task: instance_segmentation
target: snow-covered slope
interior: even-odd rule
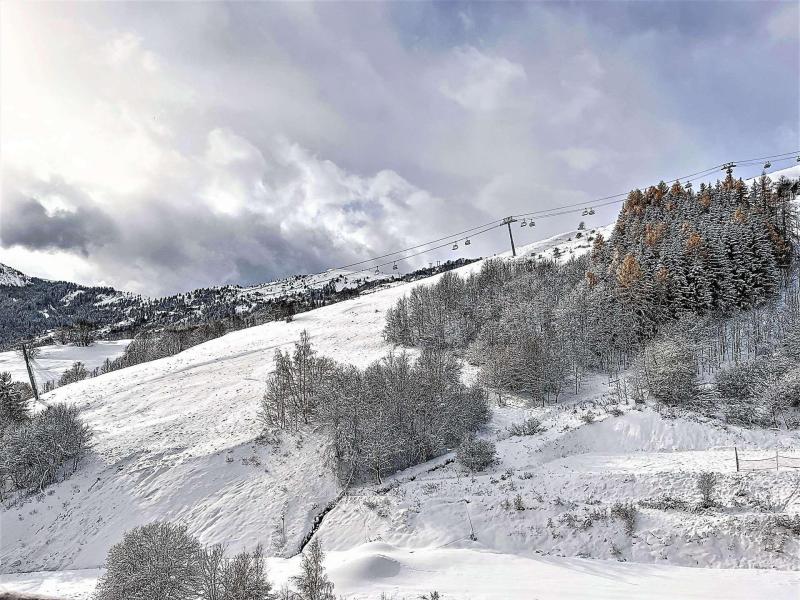
[[[355,490],[328,513],[318,534],[331,554],[329,566],[338,592],[373,599],[383,590],[413,597],[436,588],[454,598],[609,597],[705,597],[724,586],[723,597],[795,598],[800,564],[798,542],[770,526],[770,513],[762,508],[767,497],[786,499],[798,481],[792,472],[735,473],[732,446],[754,456],[780,447],[782,453],[800,456],[798,435],[747,431],[696,420],[665,418],[652,411],[622,407],[620,417],[603,408],[609,402],[607,382],[598,377],[587,391],[556,406],[537,409],[514,407],[495,408],[486,436],[497,440],[501,462],[485,474],[466,476],[442,458],[397,474],[388,490],[368,486]],[[2,572],[96,569],[125,529],[156,519],[183,520],[203,543],[226,542],[232,551],[264,541],[270,551],[273,580],[285,580],[298,565],[292,556],[316,516],[340,491],[325,462],[326,451],[320,431],[284,436],[280,444],[258,444],[257,409],[275,349],[289,347],[305,328],[319,353],[363,367],[392,349],[382,338],[385,310],[413,286],[432,283],[432,279],[392,287],[299,315],[290,323],[276,322],[232,333],[165,359],[128,368],[54,390],[45,400],[76,402],[95,432],[94,450],[75,475],[34,498],[0,512]],[[718,472],[725,510],[713,512],[640,508],[632,536],[611,512],[613,504],[655,499],[664,494],[696,505],[695,476],[700,469]],[[521,255],[584,252],[588,247],[573,232],[518,249]],[[533,437],[508,437],[506,427],[528,416],[539,417],[548,430]],[[49,575],[0,577],[0,584],[31,589]],[[771,572],[685,569],[675,565],[717,567],[771,567]],[[98,571],[74,573],[74,578],[91,583]],[[461,275],[480,268],[480,261],[458,270]],[[597,417],[591,425],[580,418],[588,411]],[[67,572],[52,579],[73,579]],[[797,513],[797,498],[788,509]]]
[[[31,279],[19,271],[1,263],[0,264],[0,287],[7,286],[19,287],[29,285]]]

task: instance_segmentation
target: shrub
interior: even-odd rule
[[[533,435],[541,431],[542,431],[541,422],[532,416],[521,423],[513,423],[508,429],[511,436],[526,436]]]
[[[76,382],[85,379],[88,375],[85,365],[81,362],[75,362],[71,367],[62,374],[57,384],[61,386]]]
[[[719,392],[725,398],[741,401],[749,399],[764,392],[767,388],[778,380],[789,370],[790,364],[787,360],[776,357],[759,357],[748,361],[744,361],[721,370],[716,377],[716,385]]]
[[[703,472],[698,474],[696,483],[697,488],[701,495],[701,506],[705,508],[713,507],[714,503],[713,497],[717,483],[717,475],[712,472]]]
[[[178,525],[167,522],[156,522],[133,528],[124,534],[122,541],[112,546],[106,560],[106,572],[99,581],[96,593],[96,600],[195,600],[202,590],[203,572],[201,565],[202,548],[196,538],[187,533],[187,525]]]
[[[773,412],[780,412],[790,408],[796,408],[800,407],[800,366],[785,374],[768,389],[765,400],[767,405]]]
[[[663,495],[657,498],[650,498],[639,501],[639,505],[646,508],[661,510],[670,510],[689,511],[693,508],[689,503],[681,499],[668,495]]]
[[[610,515],[614,518],[621,520],[623,524],[626,535],[630,536],[634,534],[638,511],[634,504],[615,503],[611,508]]]
[[[460,464],[471,471],[475,472],[484,470],[496,462],[496,448],[494,443],[486,440],[481,440],[473,437],[469,437],[460,444],[457,450],[457,459]]]
[[[4,488],[21,489],[32,491],[40,490],[56,480],[70,460],[73,473],[75,471],[88,446],[91,435],[89,428],[79,417],[79,412],[76,407],[64,404],[56,404],[48,407],[34,416],[31,420],[6,430],[0,448],[0,486]]]

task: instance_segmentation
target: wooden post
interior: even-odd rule
[[[777,448],[775,452],[776,466],[776,471],[779,471],[779,456]]]
[[[736,447],[734,447],[735,454],[736,470],[738,473],[740,469],[738,451]]]
[[[30,383],[36,402],[39,403],[40,401],[38,390],[36,384],[31,365],[26,345],[24,343],[21,349],[26,366],[29,377]]]

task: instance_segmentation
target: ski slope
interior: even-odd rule
[[[799,479],[791,472],[734,473],[732,446],[758,451],[775,448],[800,457],[798,434],[750,431],[689,418],[667,419],[653,411],[621,407],[622,416],[613,416],[602,407],[609,402],[607,382],[597,376],[578,397],[566,397],[561,405],[534,409],[512,405],[496,409],[484,436],[497,441],[500,463],[485,473],[467,476],[443,457],[397,474],[388,492],[369,485],[352,491],[328,514],[317,534],[330,552],[328,565],[338,592],[354,598],[375,598],[382,590],[411,598],[436,589],[450,598],[503,599],[608,597],[655,598],[706,598],[712,591],[726,598],[797,598],[800,548],[796,539],[774,540],[767,526],[770,515],[757,508],[759,498],[789,498]],[[95,433],[94,448],[77,473],[39,495],[0,512],[0,589],[31,590],[86,599],[108,550],[131,527],[159,519],[184,521],[203,544],[226,543],[232,552],[263,542],[269,550],[272,579],[280,583],[297,571],[295,553],[317,514],[340,493],[328,467],[324,436],[314,429],[284,436],[279,444],[259,444],[258,403],[277,348],[290,348],[305,328],[318,353],[362,368],[392,350],[381,336],[386,310],[413,286],[433,283],[437,277],[397,286],[297,315],[292,323],[276,322],[231,333],[171,357],[139,365],[59,388],[45,396],[46,402],[76,402]],[[608,513],[614,503],[651,499],[665,493],[696,504],[694,477],[699,470],[713,470],[721,477],[720,498],[730,509],[712,513],[640,509],[632,536]],[[585,251],[587,244],[570,233],[520,248],[520,255],[550,254],[557,245],[564,256]],[[541,419],[547,431],[532,437],[509,437],[506,427],[531,415]],[[479,261],[456,271],[463,275],[480,268]],[[589,425],[580,418],[588,411],[597,419]],[[525,508],[512,507],[518,494]],[[787,510],[797,513],[797,497]]]

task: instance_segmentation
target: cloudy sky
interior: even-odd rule
[[[728,161],[798,149],[800,94],[798,2],[380,3],[4,3],[0,4],[2,31],[0,260],[32,275],[102,284],[153,295],[224,283],[252,283],[300,272],[312,272],[416,244],[511,214],[589,200]],[[517,230],[520,244],[576,226],[575,215],[541,221],[535,231]],[[506,249],[506,235],[498,229],[475,240],[470,251],[485,255]],[[614,210],[597,211],[596,224],[611,221]]]

